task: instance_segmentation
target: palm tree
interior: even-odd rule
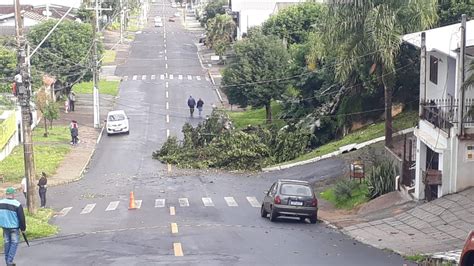
[[[335,67],[335,78],[342,83],[350,83],[354,78],[358,69],[369,62],[371,66],[370,73],[376,74],[378,82],[384,88],[385,110],[385,145],[389,147],[392,145],[392,88],[394,83],[395,63],[401,42],[401,35],[410,32],[426,29],[435,24],[437,20],[437,0],[399,0],[395,1],[377,0],[333,0],[329,5],[327,20],[319,31],[320,39],[324,44],[325,55],[335,57],[338,63]],[[315,45],[314,53],[318,54],[321,50],[321,45]],[[313,58],[320,56],[314,54],[309,56]]]
[[[216,49],[216,52],[219,51],[219,56],[222,56],[225,52],[226,47],[233,41],[233,37],[236,29],[236,25],[231,16],[226,14],[218,14],[217,16],[209,20],[207,24],[207,45],[211,48]]]

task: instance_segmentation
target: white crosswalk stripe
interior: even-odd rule
[[[183,76],[182,75],[178,75],[178,79],[181,80],[182,80]]]
[[[165,77],[162,73],[160,76],[161,81],[162,79],[163,81]]]
[[[187,75],[187,79],[190,80],[192,80],[192,76],[191,75]]]
[[[146,80],[147,75],[146,77],[146,75],[142,75],[142,80]]]
[[[137,80],[137,75],[133,75],[132,80]]]
[[[151,80],[155,80],[156,79],[156,75],[151,75]]]
[[[234,198],[232,197],[224,197],[224,198],[226,202],[229,207],[237,207],[238,205]]]
[[[94,208],[97,205],[94,203],[92,204],[87,204],[81,212],[80,214],[87,214],[91,212]]]
[[[260,203],[259,202],[256,198],[257,197],[246,197],[246,198],[250,204],[251,206],[256,208],[260,207]]]
[[[202,199],[204,206],[209,207],[215,206],[214,205],[214,204],[211,198],[205,197],[202,198]]]
[[[200,76],[196,76],[196,78],[199,82],[201,79],[201,77]]]
[[[169,78],[170,79],[172,80],[174,78],[172,73],[171,75],[170,73]]]
[[[188,198],[180,198],[178,200],[181,208],[182,207],[188,207],[189,205],[189,203]]]
[[[113,201],[111,202],[110,202],[105,211],[111,211],[116,210],[120,202],[121,201]]]
[[[155,208],[160,208],[165,207],[165,199],[155,199]]]
[[[128,76],[124,76],[123,79],[125,81],[129,80],[128,79]]]
[[[55,217],[63,217],[67,215],[72,208],[73,207],[65,207],[67,208],[63,208],[60,212],[55,215]]]

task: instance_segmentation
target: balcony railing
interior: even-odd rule
[[[454,125],[458,123],[458,113],[459,99],[447,98],[449,99],[428,99],[425,103],[421,104],[422,106],[422,113],[421,118],[431,123],[436,127],[441,129],[449,134],[449,130]],[[469,98],[464,101],[463,122],[464,128],[474,128],[474,98]]]

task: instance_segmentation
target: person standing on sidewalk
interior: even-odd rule
[[[26,177],[23,177],[21,181],[21,185],[22,191],[24,195],[25,199],[27,199],[27,182]]]
[[[46,204],[46,200],[47,182],[46,173],[44,172],[42,172],[42,176],[39,180],[37,185],[39,186],[39,194],[41,202],[41,208],[45,208]]]
[[[75,108],[76,95],[74,91],[72,90],[71,90],[68,96],[69,102],[69,111],[74,112]]]
[[[3,230],[4,245],[5,261],[7,266],[15,265],[14,260],[16,253],[19,241],[19,237],[20,229],[23,233],[26,229],[26,222],[24,212],[21,203],[14,198],[15,190],[12,186],[6,189],[6,198],[0,200],[0,225]]]
[[[71,143],[72,145],[76,145],[77,144],[79,139],[78,138],[78,128],[77,121],[73,120],[71,124],[70,133],[71,131]]]
[[[194,109],[196,105],[196,103],[195,99],[191,96],[190,96],[187,102],[187,104],[190,109],[190,116],[193,117]]]
[[[196,106],[198,110],[199,114],[199,117],[201,117],[202,112],[204,103],[202,99],[200,97],[198,101],[197,100],[197,104]]]

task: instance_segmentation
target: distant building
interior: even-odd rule
[[[70,8],[66,6],[54,5],[50,5],[39,5],[35,6],[31,5],[21,5],[21,13],[23,17],[23,23],[26,31],[28,31],[28,28],[38,24],[49,19],[60,19]],[[0,35],[15,35],[15,24],[14,7],[11,5],[2,5],[0,8]],[[65,19],[74,20],[77,18],[75,14],[76,9],[73,9],[66,17]]]

